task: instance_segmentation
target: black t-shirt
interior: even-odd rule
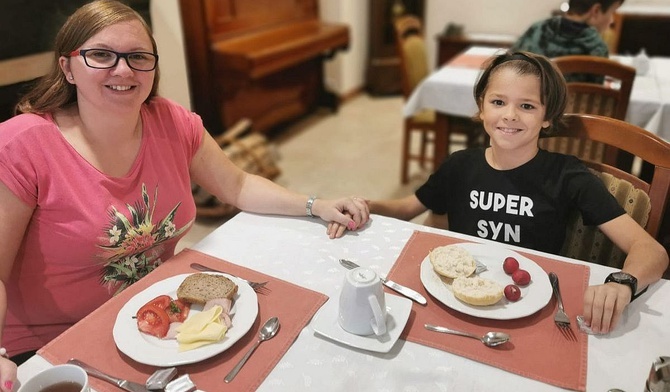
[[[570,213],[576,209],[581,211],[585,225],[599,225],[626,213],[598,178],[575,157],[540,150],[534,158],[518,168],[503,171],[494,169],[486,162],[484,149],[469,149],[456,152],[445,161],[416,192],[418,199],[435,214],[448,214],[449,229],[457,232],[552,253],[559,253],[565,237],[566,222]]]

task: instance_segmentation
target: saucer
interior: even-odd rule
[[[331,297],[322,307],[315,316],[311,324],[315,332],[323,336],[340,343],[365,350],[384,353],[389,352],[399,337],[406,324],[409,317],[412,305],[412,301],[406,298],[385,293],[385,299],[387,311],[387,331],[384,335],[378,336],[372,334],[367,336],[363,336],[352,334],[342,329],[338,322],[339,301],[339,297]]]

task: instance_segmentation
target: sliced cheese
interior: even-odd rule
[[[223,310],[220,306],[214,306],[206,311],[193,315],[186,320],[182,325],[177,328],[178,333],[176,338],[179,344],[179,352],[187,351],[222,340],[227,331],[227,327],[222,321],[220,316]]]

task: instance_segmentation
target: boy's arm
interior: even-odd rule
[[[382,215],[408,221],[414,218],[427,210],[427,207],[422,204],[416,196],[413,194],[401,199],[385,200],[373,200],[369,201],[370,212],[374,214]]]

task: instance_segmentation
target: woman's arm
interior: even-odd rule
[[[194,157],[190,168],[192,179],[198,184],[225,203],[231,204],[245,211],[260,213],[299,216],[305,216],[308,196],[292,192],[281,186],[267,179],[244,172],[231,162],[225,154],[205,130],[202,144]],[[353,230],[363,226],[368,221],[369,212],[365,203],[356,201],[351,198],[334,200],[316,199],[312,206],[313,214],[328,222],[335,221]],[[350,213],[351,219],[343,213]]]
[[[628,215],[624,214],[599,226],[605,235],[627,255],[622,270],[636,277],[638,282],[638,292],[661,278],[668,265],[668,255],[664,248]],[[625,307],[631,301],[631,292],[629,286],[611,282],[606,284],[592,286],[587,289],[584,300],[584,319],[594,332],[606,333],[614,329],[618,323]]]
[[[4,184],[0,182],[0,242],[3,247],[2,252],[0,252],[0,339],[4,328],[8,300],[6,294],[5,283],[10,277],[13,265],[24,236],[26,228],[30,220],[33,210],[12,193]],[[17,369],[15,364],[8,359],[0,357],[0,391],[5,392],[11,392],[12,386],[16,381],[16,375]]]

